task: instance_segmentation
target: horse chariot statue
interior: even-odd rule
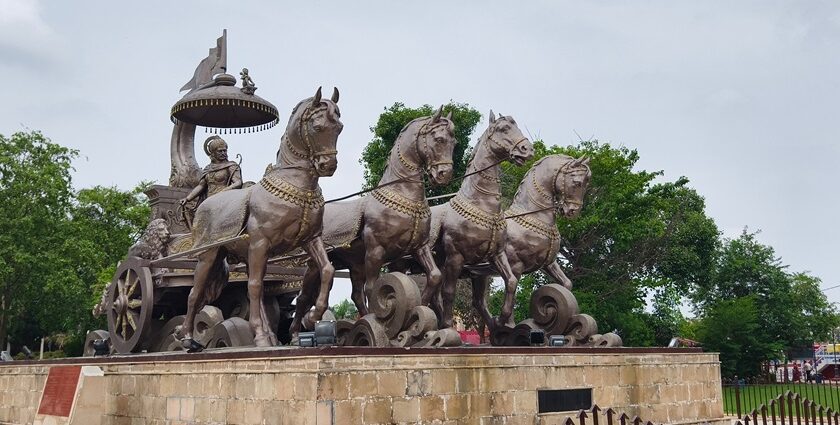
[[[276,107],[255,94],[257,87],[246,68],[240,74],[240,88],[227,72],[225,32],[182,90],[188,93],[172,107],[171,172],[169,184],[152,186],[147,192],[153,213],[146,231],[119,265],[95,312],[107,314],[108,330],[92,331],[88,337],[88,353],[97,339],[109,339],[112,350],[119,353],[194,350],[234,346],[272,346],[291,341],[297,333],[328,317],[328,297],[337,270],[347,270],[359,319],[335,322],[336,337],[340,345],[397,346],[450,346],[463,344],[453,328],[454,287],[457,279],[470,279],[473,289],[473,305],[490,328],[493,345],[520,345],[531,329],[566,336],[570,344],[621,345],[615,334],[598,335],[594,319],[578,311],[569,280],[555,260],[561,243],[555,223],[557,213],[571,218],[579,213],[591,174],[587,160],[554,155],[539,159],[526,175],[509,209],[502,211],[500,164],[506,160],[522,166],[533,157],[533,148],[512,117],[490,113],[489,125],[475,146],[466,176],[453,177],[454,121],[440,108],[435,114],[408,122],[396,139],[381,181],[368,195],[347,201],[323,199],[318,179],[333,175],[337,166],[337,142],[342,129],[338,89],[327,99],[320,89],[294,106],[275,158],[258,183],[243,181],[239,162],[228,160],[228,144],[219,134],[243,134],[270,128],[280,122]],[[543,270],[558,283],[538,288],[531,303],[532,318],[515,326],[511,321],[516,284],[523,274]],[[454,178],[463,180],[459,191],[447,204],[429,207],[424,184],[446,185]],[[483,295],[493,275],[504,280],[505,300],[499,317],[492,318]],[[215,134],[203,143],[211,164],[200,169],[195,157],[195,133],[198,125]]]

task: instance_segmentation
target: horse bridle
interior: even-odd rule
[[[566,182],[564,178],[563,186],[562,199],[559,208],[570,205],[578,207],[582,207],[583,203],[582,201],[567,199],[566,192],[567,194],[566,186]],[[555,188],[557,185],[557,180],[562,172],[563,173],[565,171],[574,171],[569,169],[570,167],[576,161],[572,160],[562,165],[555,176],[553,182]]]
[[[563,189],[561,193],[562,197],[561,201],[557,203],[556,196],[552,196],[544,192],[537,183],[536,178],[536,173],[532,173],[532,183],[534,187],[541,196],[546,199],[549,199],[553,205],[551,206],[545,206],[532,199],[537,205],[543,208],[548,209],[552,207],[556,210],[560,210],[563,206],[570,205],[581,207],[584,202],[566,199],[566,185],[564,180]],[[560,175],[564,173],[574,161],[573,160],[565,163],[560,167],[558,169],[552,181],[553,187],[557,187],[557,181]]]
[[[487,137],[487,141],[495,146],[505,150],[505,148],[500,142],[496,141],[493,137],[496,131],[496,125],[494,124],[489,130],[489,134]],[[508,158],[512,157],[512,153],[516,150],[521,143],[528,141],[527,137],[523,137],[515,142],[511,148],[507,150],[508,154]],[[502,120],[506,120],[506,117],[499,117],[498,121]]]
[[[443,160],[435,161],[430,163],[428,159],[432,156],[428,151],[433,151],[429,146],[424,136],[430,133],[436,128],[443,125],[450,125],[446,122],[442,121],[429,127],[429,122],[424,123],[418,131],[414,139],[414,143],[415,151],[420,161],[426,163],[426,167],[422,167],[418,164],[413,164],[402,155],[399,144],[396,145],[398,159],[404,167],[411,171],[418,171],[422,170],[431,176],[431,168],[438,165],[453,165],[453,160]],[[420,149],[420,138],[423,137],[423,145],[424,149]]]
[[[308,106],[301,115],[301,116],[298,122],[298,131],[304,141],[308,152],[305,155],[298,152],[289,144],[290,149],[295,155],[308,160],[315,166],[315,161],[317,157],[323,156],[336,155],[338,150],[334,149],[326,149],[316,152],[308,132],[305,131],[305,123],[309,121],[315,114],[323,110],[329,111],[329,105],[323,102],[319,102],[317,106]]]

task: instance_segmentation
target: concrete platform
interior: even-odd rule
[[[510,347],[479,347],[438,349],[345,347],[242,349],[209,350],[198,354],[177,353],[0,363],[0,423],[33,423],[49,368],[64,365],[96,366],[104,372],[100,380],[85,380],[67,423],[92,424],[392,424],[396,423],[487,424],[559,424],[573,412],[539,412],[547,407],[537,402],[540,390],[591,389],[591,401],[604,409],[609,408],[656,423],[680,423],[720,422],[724,421],[718,355],[694,349],[673,349]]]

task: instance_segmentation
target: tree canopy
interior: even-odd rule
[[[79,153],[54,143],[37,131],[13,133],[10,137],[0,135],[0,215],[0,344],[4,345],[9,335],[19,349],[22,344],[33,345],[43,336],[61,334],[70,345],[66,350],[70,353],[80,353],[85,331],[94,327],[104,327],[103,323],[96,323],[90,314],[112,272],[114,266],[138,236],[149,217],[149,208],[142,194],[143,185],[128,193],[114,188],[96,187],[74,192],[71,180],[72,162]]]
[[[715,268],[709,278],[699,283],[692,294],[693,303],[700,319],[696,324],[696,337],[709,349],[720,350],[725,369],[730,375],[748,376],[756,374],[759,362],[775,359],[781,360],[785,353],[810,348],[815,341],[827,341],[840,322],[835,306],[829,303],[819,286],[820,279],[803,272],[789,273],[772,247],[759,243],[755,234],[744,230],[738,238],[724,240],[716,258]],[[728,320],[733,327],[735,321],[739,320],[752,329],[749,338],[731,335],[733,331],[721,323]]]

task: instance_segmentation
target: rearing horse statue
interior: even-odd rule
[[[337,103],[339,96],[337,89],[333,91],[332,99],[322,99],[320,87],[314,97],[303,100],[294,108],[281,142],[276,161],[259,183],[247,189],[226,191],[208,198],[197,209],[192,230],[194,247],[201,247],[246,232],[249,237],[209,249],[199,254],[194,276],[194,284],[189,294],[187,315],[183,327],[184,337],[181,343],[190,351],[203,349],[193,338],[195,316],[202,306],[216,298],[227,281],[228,274],[226,257],[244,260],[248,266],[248,295],[251,307],[249,321],[255,333],[255,345],[260,346],[277,345],[277,339],[266,319],[263,297],[263,281],[269,256],[281,254],[301,246],[317,266],[314,273],[320,274],[320,290],[315,309],[323,313],[328,307],[328,292],[334,273],[321,238],[324,200],[318,182],[319,177],[334,175],[337,165],[336,141],[343,128]]]
[[[546,156],[538,160],[525,175],[520,183],[511,205],[505,213],[507,226],[507,238],[504,248],[513,275],[518,279],[524,274],[534,272],[541,269],[554,280],[571,290],[572,283],[565,274],[556,260],[560,249],[561,238],[556,226],[556,220],[558,211],[566,218],[573,218],[579,215],[591,176],[588,157],[577,159],[564,155],[557,154]],[[473,305],[488,325],[492,324],[484,295],[491,280],[489,276],[472,276],[473,296]]]
[[[438,284],[441,274],[432,256],[429,238],[431,220],[423,180],[424,172],[433,185],[445,185],[451,180],[453,169],[452,155],[456,142],[451,114],[442,118],[442,106],[433,116],[418,118],[404,126],[392,147],[388,163],[378,186],[370,195],[353,201],[327,204],[324,214],[324,241],[336,248],[328,254],[337,269],[349,268],[352,285],[352,298],[360,315],[368,314],[365,288],[371,288],[384,264],[409,254],[422,265],[429,280]],[[290,330],[294,335],[299,331],[303,316],[310,308],[317,289],[317,274],[311,270],[306,274],[296,305],[296,314]]]
[[[457,281],[465,265],[475,265],[490,261],[505,281],[506,297],[499,320],[505,324],[512,314],[513,298],[518,280],[510,268],[505,250],[505,221],[501,213],[500,162],[510,160],[520,166],[533,157],[533,145],[523,134],[512,117],[500,115],[497,119],[491,110],[488,129],[483,133],[474,149],[472,159],[467,168],[467,173],[476,172],[464,179],[457,195],[447,203],[432,208],[432,238],[437,241],[433,248],[443,271],[440,288],[430,279],[423,292],[423,303],[429,303],[439,288],[442,295],[442,307],[433,303],[433,307],[442,311],[438,312],[441,329],[452,327],[454,298]]]

